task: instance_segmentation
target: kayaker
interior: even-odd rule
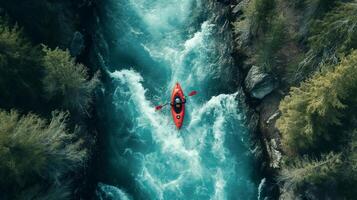
[[[175,125],[179,130],[182,126],[185,113],[185,108],[186,98],[181,87],[179,83],[176,83],[171,96],[171,101],[161,105],[155,107],[155,110],[160,110],[165,106],[169,104],[171,105],[171,111]],[[197,92],[195,91],[191,91],[188,96],[190,96],[189,97],[197,94]]]
[[[178,97],[176,97],[174,103],[171,103],[171,106],[175,106],[176,108],[180,108],[182,105],[183,104],[185,103],[185,97],[183,101],[180,101],[182,100]]]

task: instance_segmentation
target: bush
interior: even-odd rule
[[[90,81],[88,75],[87,70],[85,66],[81,64],[76,64],[74,58],[71,57],[68,51],[64,51],[58,48],[52,50],[44,46],[43,50],[45,54],[43,61],[45,70],[46,71],[43,83],[46,95],[50,99],[61,99],[61,103],[64,108],[76,111],[85,112],[88,108],[92,100],[91,96],[94,89],[97,85],[99,81],[97,73]]]
[[[282,115],[277,121],[276,126],[282,134],[282,143],[285,151],[289,154],[294,154],[305,153],[317,148],[323,148],[318,145],[322,142],[328,142],[323,146],[328,150],[329,144],[335,138],[340,136],[333,131],[343,131],[343,122],[346,123],[350,119],[354,118],[356,112],[357,94],[357,51],[354,51],[351,55],[343,59],[339,65],[333,70],[319,75],[316,75],[311,79],[301,84],[299,88],[293,87],[288,96],[286,96],[279,106]],[[337,130],[333,128],[339,127]]]
[[[31,45],[29,41],[24,38],[21,30],[16,25],[12,27],[8,24],[6,20],[0,17],[0,106],[4,108],[19,107],[28,110],[35,108],[39,101],[42,86],[41,81],[41,59],[42,55],[38,48]]]
[[[54,187],[60,187],[61,180],[65,174],[76,169],[83,164],[87,151],[81,148],[82,140],[76,140],[76,131],[70,134],[66,127],[66,120],[69,113],[59,112],[54,112],[51,120],[49,123],[45,120],[33,114],[22,116],[16,111],[6,112],[0,110],[0,184],[1,188],[6,188],[12,192],[37,185],[40,183],[47,183],[42,187],[46,188],[48,183],[52,183]]]

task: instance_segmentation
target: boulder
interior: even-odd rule
[[[260,99],[264,98],[267,94],[271,93],[278,86],[276,81],[272,76],[268,74],[263,72],[260,68],[256,66],[252,66],[247,75],[244,82],[246,90],[250,95],[250,96],[255,98]]]

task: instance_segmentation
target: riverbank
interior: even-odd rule
[[[357,162],[353,159],[356,155],[354,146],[355,140],[355,132],[352,127],[357,123],[351,117],[350,111],[343,110],[344,106],[354,108],[353,103],[343,95],[347,90],[352,97],[356,92],[354,84],[341,86],[338,77],[349,79],[348,75],[333,69],[346,70],[353,68],[355,60],[353,50],[356,46],[356,39],[357,30],[354,28],[357,20],[350,13],[355,12],[357,8],[355,1],[343,3],[316,1],[300,1],[288,2],[277,0],[239,0],[235,1],[224,1],[231,10],[231,17],[232,31],[235,37],[235,51],[234,55],[240,74],[248,105],[257,118],[250,123],[257,124],[257,135],[260,139],[264,150],[264,174],[272,180],[270,187],[274,199],[301,199],[350,198],[355,194],[348,190],[349,185],[342,180],[346,179],[352,184],[356,184],[356,176],[350,176]],[[338,192],[331,192],[332,185],[338,185]],[[335,91],[333,100],[328,100],[330,91]],[[339,160],[342,153],[345,159]],[[325,163],[329,163],[329,167],[324,167]],[[336,132],[342,133],[336,137]]]
[[[263,179],[259,187],[261,194],[269,199],[279,199],[279,186],[276,179],[276,176],[281,166],[282,152],[281,148],[280,135],[278,131],[275,127],[275,123],[280,114],[278,110],[279,104],[284,95],[282,88],[274,78],[270,75],[261,71],[259,68],[254,65],[254,61],[251,60],[255,51],[250,49],[249,40],[245,34],[238,33],[234,26],[235,23],[240,23],[244,20],[243,11],[246,7],[249,1],[242,0],[244,1],[228,1],[222,2],[230,7],[230,15],[228,19],[230,20],[230,29],[234,38],[235,44],[231,44],[234,46],[234,51],[233,56],[235,60],[236,66],[239,70],[239,76],[240,84],[243,88],[246,98],[246,102],[250,111],[248,113],[250,121],[249,123],[254,135],[253,139],[257,140],[256,144],[261,146],[261,153],[260,164],[262,171],[262,175]]]

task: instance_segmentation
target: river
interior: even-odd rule
[[[104,56],[105,65],[113,89],[108,97],[113,109],[107,114],[112,116],[114,122],[107,132],[105,143],[106,150],[103,154],[106,161],[101,168],[106,174],[102,182],[98,184],[97,195],[99,199],[161,199],[170,200],[181,199],[194,200],[257,199],[258,186],[255,180],[256,170],[253,166],[253,158],[244,107],[244,97],[237,81],[238,73],[231,56],[233,43],[226,19],[219,15],[226,12],[227,7],[212,0],[111,0],[102,5],[101,29],[97,31],[107,43],[101,47],[107,51]],[[168,101],[173,87],[176,82],[180,83],[186,95],[192,90],[198,91],[198,95],[187,98],[185,122],[181,130],[176,129],[168,106],[161,111],[155,111],[154,106]]]

